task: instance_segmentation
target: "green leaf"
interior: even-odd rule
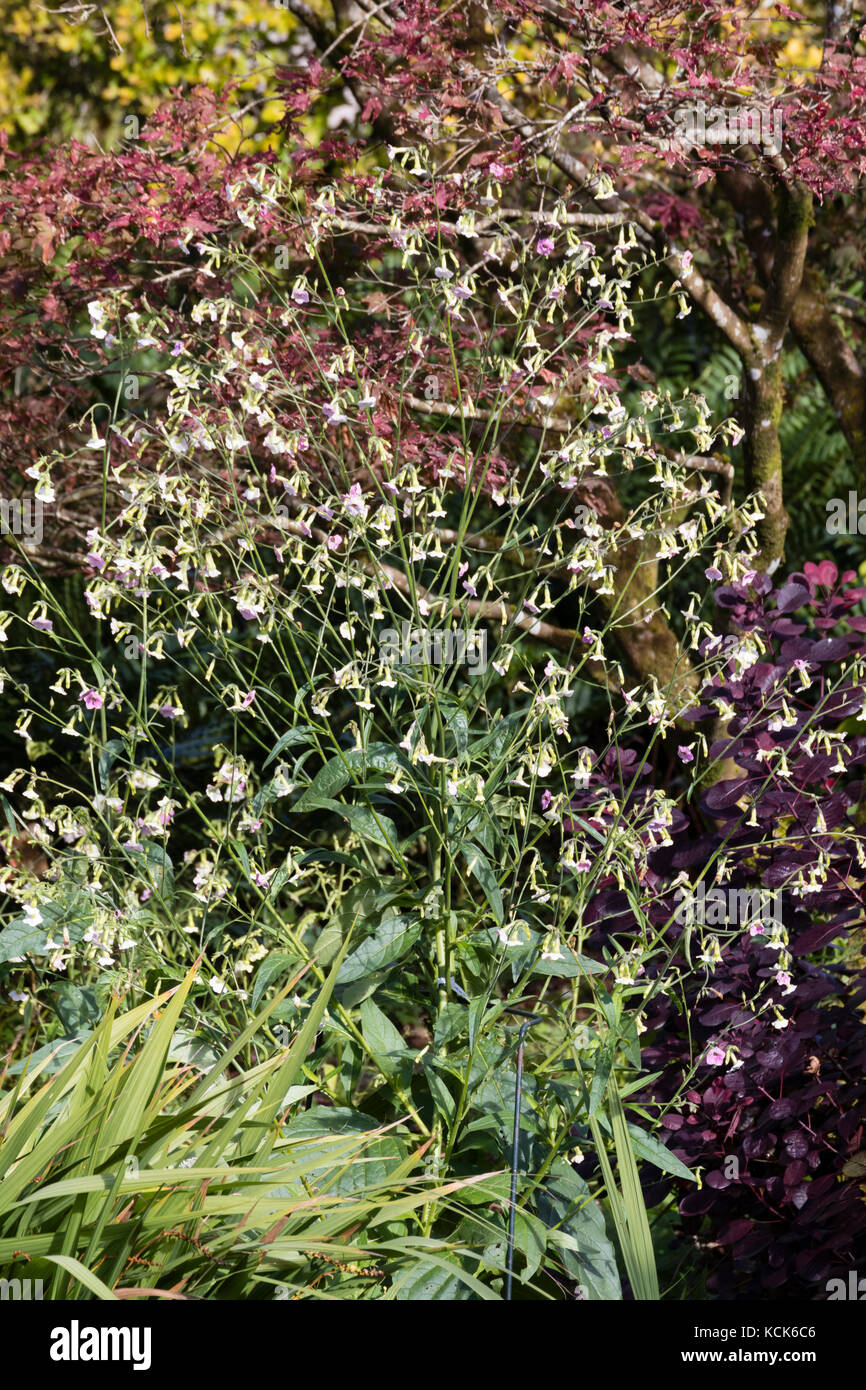
[[[696,1175],[655,1136],[642,1130],[630,1121],[627,1127],[632,1140],[634,1151],[637,1157],[643,1159],[663,1171],[668,1172],[689,1181],[696,1181]]]
[[[399,1062],[407,1055],[408,1050],[401,1035],[387,1017],[369,997],[361,1004],[359,1012],[363,1037],[373,1053],[379,1065],[387,1075],[395,1071]]]
[[[341,963],[348,944],[348,939],[339,953],[336,961],[307,1014],[303,1025],[289,1047],[285,1059],[268,1084],[248,1135],[241,1148],[241,1156],[246,1157],[260,1147],[265,1154],[269,1151],[276,1136],[272,1128],[269,1142],[262,1142],[261,1131],[271,1128],[289,1090],[295,1084],[318,1031],[329,1002]]]
[[[23,918],[14,919],[0,934],[0,963],[27,954],[52,954],[56,947],[46,945],[48,941],[58,942],[65,928],[71,943],[77,944],[93,921],[93,897],[76,887],[71,890],[67,887],[51,902],[38,904],[43,920],[41,925],[33,927]]]
[[[491,765],[499,762],[525,718],[524,714],[518,711],[505,716],[494,726],[493,730],[475,742],[473,746],[473,757],[482,752],[487,752]]]
[[[309,864],[316,862],[339,863],[357,869],[362,868],[362,863],[358,856],[324,849],[315,849],[307,852],[298,859],[298,867],[304,867]]]
[[[388,968],[372,972],[349,984],[340,987],[340,1000],[343,1006],[348,1009],[353,1009],[365,999],[374,995],[381,986],[386,983],[392,970]]]
[[[44,926],[30,926],[25,919],[21,918],[10,923],[0,934],[0,963],[30,954],[46,954],[45,944],[48,938]]]
[[[85,239],[82,235],[75,234],[63,241],[54,254],[50,262],[51,267],[56,270],[64,270],[78,248]]]
[[[599,844],[604,845],[606,838],[606,834],[590,824],[582,818],[571,812],[570,817],[571,821]]]
[[[420,937],[422,930],[422,923],[402,915],[386,917],[371,936],[345,959],[336,984],[344,985],[357,981],[374,972],[380,971],[394,965],[402,959]]]
[[[363,782],[367,772],[395,773],[398,768],[408,775],[413,783],[418,780],[419,772],[399,749],[385,743],[373,743],[366,749],[354,749],[330,759],[291,808],[292,812],[296,813],[318,808],[331,800],[357,777]]]
[[[465,856],[468,871],[475,876],[482,888],[498,925],[502,926],[504,919],[504,912],[501,894],[494,872],[483,851],[471,842],[467,841],[459,844],[459,851]]]
[[[304,724],[294,727],[282,735],[274,746],[262,765],[263,769],[267,767],[285,748],[311,742],[315,734],[312,726]]]
[[[392,819],[378,810],[374,813],[369,807],[342,803],[323,798],[319,802],[321,808],[332,810],[347,820],[354,833],[394,853],[398,842],[398,833]]]
[[[451,1042],[466,1031],[468,1020],[468,1012],[465,1004],[449,1000],[440,1011],[436,1020],[434,1031],[434,1052],[439,1053],[443,1046]]]
[[[475,996],[468,1008],[469,1044],[470,1054],[475,1052],[476,1043],[480,1033],[485,1013],[489,1000],[486,994]]]
[[[551,960],[539,960],[532,970],[533,974],[566,978],[576,978],[582,975],[604,975],[610,972],[608,967],[588,957],[575,953],[563,944],[560,948],[561,959]]]
[[[338,913],[335,918],[324,926],[315,941],[315,957],[320,965],[330,965],[340,948],[343,937],[343,932]]]
[[[440,1261],[420,1260],[411,1265],[406,1275],[395,1277],[393,1297],[399,1301],[465,1301],[477,1296],[464,1272],[452,1262],[444,1259]]]
[[[549,1241],[555,1248],[567,1273],[578,1283],[588,1301],[620,1301],[622,1293],[614,1248],[606,1232],[604,1216],[584,1180],[565,1161],[557,1161],[535,1196],[539,1217],[549,1228]]]
[[[608,1049],[596,1054],[596,1063],[590,1086],[589,1097],[588,1115],[593,1116],[601,1104],[612,1068],[612,1054]]]
[[[422,1066],[429,1090],[435,1106],[449,1126],[455,1110],[455,1100],[440,1074],[437,1065],[436,1059],[426,1055],[422,1061]]]
[[[99,1277],[73,1257],[60,1254],[46,1254],[45,1258],[50,1262],[59,1266],[71,1274],[77,1282],[97,1295],[101,1299],[109,1301],[118,1301],[117,1296]]]
[[[172,861],[161,845],[148,840],[142,850],[130,850],[128,853],[142,857],[144,874],[154,891],[165,901],[170,901],[174,893],[174,874]]]
[[[218,1059],[218,1054],[203,1037],[182,1029],[177,1029],[172,1040],[168,1054],[169,1061],[179,1061],[203,1071],[213,1066]]]
[[[369,1116],[343,1107],[316,1106],[292,1119],[286,1129],[286,1136],[294,1146],[296,1141],[304,1142],[304,1162],[316,1171],[316,1186],[326,1188],[328,1192],[343,1196],[368,1190],[375,1184],[384,1183],[393,1178],[407,1158],[406,1140],[394,1133],[382,1134],[376,1121]],[[361,1143],[349,1153],[349,1162],[343,1154],[335,1160],[333,1142],[334,1137],[348,1137],[357,1135]]]
[[[448,706],[445,713],[445,724],[454,737],[455,741],[458,759],[463,759],[467,753],[469,728],[467,716],[463,710],[452,706]]]
[[[658,1279],[651,1234],[636,1161],[633,1141],[626,1124],[625,1115],[615,1079],[611,1074],[608,1086],[608,1110],[615,1151],[619,1186],[615,1178],[598,1117],[590,1116],[589,1123],[604,1181],[609,1206],[634,1297],[642,1301],[659,1301]]]
[[[547,1229],[543,1222],[526,1209],[518,1208],[515,1213],[514,1240],[516,1250],[523,1254],[526,1264],[521,1276],[523,1281],[529,1281],[537,1271],[544,1257],[547,1243]]]
[[[133,1063],[123,1072],[123,1086],[110,1114],[110,1125],[113,1143],[119,1144],[136,1139],[146,1113],[162,1077],[169,1048],[184,1003],[199,967],[194,965],[174,990]]]
[[[298,966],[298,958],[285,952],[275,951],[269,954],[257,967],[250,1006],[254,1013],[266,988],[274,981],[280,978],[291,974]]]
[[[65,980],[55,987],[55,1006],[67,1035],[83,1032],[88,1026],[94,1026],[100,1019],[101,1013],[93,987],[79,987]]]

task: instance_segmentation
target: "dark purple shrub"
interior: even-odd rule
[[[718,590],[715,601],[730,614],[728,673],[705,685],[692,716],[698,728],[731,713],[725,732],[710,748],[712,758],[732,759],[727,776],[707,788],[692,822],[678,811],[667,847],[649,850],[643,910],[673,945],[683,936],[674,881],[684,872],[690,881],[775,893],[773,924],[731,912],[718,935],[720,958],[683,974],[683,993],[659,991],[647,1006],[643,1065],[662,1074],[642,1100],[658,1117],[669,1146],[702,1180],[679,1200],[682,1229],[706,1262],[709,1292],[723,1298],[824,1298],[827,1278],[845,1273],[866,1250],[866,1206],[860,1184],[842,1174],[847,1160],[863,1146],[866,1123],[866,975],[835,965],[828,947],[862,923],[866,853],[862,772],[866,751],[862,652],[866,620],[849,612],[865,592],[828,562],[791,575],[777,590],[765,575]],[[635,753],[609,753],[573,804],[586,817],[599,805],[599,791],[650,824],[650,792],[646,774],[635,777]],[[598,944],[613,935],[624,941],[638,927],[625,895],[611,882],[601,882],[588,911]],[[747,635],[759,643],[759,660],[737,674],[735,644]]]

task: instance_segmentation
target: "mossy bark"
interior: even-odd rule
[[[783,463],[779,432],[784,396],[780,354],[775,360],[767,361],[744,371],[745,392],[743,425],[746,432],[744,446],[747,470],[747,486],[750,491],[760,489],[764,497],[764,516],[758,525],[759,553],[759,567],[771,574],[784,558],[785,539],[789,524],[783,496]]]
[[[613,593],[600,596],[612,620],[612,635],[629,669],[642,681],[655,678],[661,690],[668,692],[674,705],[679,707],[696,696],[698,680],[689,658],[659,603],[659,565],[656,547],[650,539],[629,540],[617,545],[616,534],[625,524],[625,510],[610,479],[597,476],[584,481],[579,493],[593,508],[599,520],[610,532],[610,560],[613,565]]]

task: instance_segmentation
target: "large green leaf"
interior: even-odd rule
[[[474,1300],[478,1297],[455,1262],[443,1260],[435,1263],[431,1260],[414,1262],[405,1274],[396,1276],[394,1286],[394,1297],[399,1301],[459,1301]]]
[[[416,1247],[415,1258],[406,1271],[395,1275],[392,1297],[399,1301],[460,1301],[473,1298],[486,1301],[499,1301],[499,1295],[482,1283],[459,1264],[453,1255],[435,1254],[428,1248],[425,1252],[419,1242]]]
[[[319,1190],[343,1196],[362,1192],[391,1179],[407,1156],[407,1140],[394,1133],[382,1134],[373,1117],[342,1107],[318,1106],[293,1118],[285,1130],[290,1145],[303,1140],[305,1168]],[[335,1158],[333,1140],[341,1136],[347,1138],[355,1136],[359,1141],[349,1154]],[[322,1143],[316,1146],[315,1139],[321,1139]]]
[[[467,870],[476,877],[484,892],[497,924],[501,926],[504,920],[504,911],[501,893],[492,866],[482,850],[471,842],[460,843],[459,848],[466,858]]]
[[[551,1230],[551,1239],[565,1270],[577,1283],[588,1301],[621,1301],[622,1293],[614,1248],[606,1233],[604,1216],[584,1180],[564,1161],[557,1161],[535,1195],[539,1217]]]
[[[422,924],[403,915],[396,915],[385,918],[373,934],[346,958],[341,968],[337,983],[343,985],[357,981],[370,974],[394,965],[402,959],[420,937]]]
[[[342,803],[328,798],[319,798],[319,808],[332,810],[347,820],[352,831],[363,839],[368,840],[394,853],[398,842],[398,833],[392,820],[378,809],[374,812],[370,807]]]
[[[387,1076],[399,1071],[405,1073],[407,1060],[410,1066],[415,1056],[407,1047],[401,1035],[383,1012],[377,1006],[371,998],[366,998],[361,1005],[359,1011],[362,1032],[365,1041],[374,1055],[377,1063]]]
[[[373,743],[366,749],[353,749],[330,759],[290,809],[295,813],[316,809],[326,805],[353,781],[363,782],[368,772],[388,773],[392,775],[399,769],[408,774],[412,782],[417,781],[419,773],[402,751],[388,744]]]
[[[24,917],[16,919],[0,932],[0,962],[31,954],[43,955],[53,953],[65,930],[71,943],[77,944],[94,920],[92,896],[77,887],[64,886],[50,902],[40,903],[38,909],[43,919],[41,925],[31,926]]]

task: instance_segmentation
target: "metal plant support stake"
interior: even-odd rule
[[[522,1016],[525,1020],[521,1025],[518,1036],[517,1066],[515,1092],[510,1194],[506,1266],[507,1270],[506,1301],[512,1301],[515,1218],[516,1212],[517,1174],[519,1154],[519,1131],[521,1111],[524,1050],[525,1035],[529,1028],[541,1020],[537,1016],[520,1009],[510,1009],[506,1011]]]

